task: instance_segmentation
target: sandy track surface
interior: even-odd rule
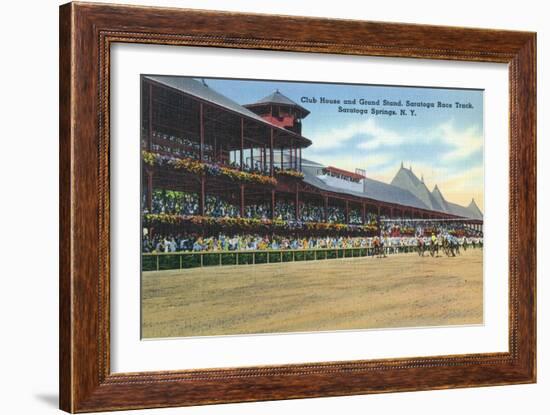
[[[482,323],[483,311],[483,282],[482,249],[471,249],[456,257],[421,258],[416,254],[393,255],[383,259],[371,258],[341,259],[275,264],[211,267],[199,269],[147,272],[142,274],[142,334],[144,338],[220,335],[254,333],[293,332],[422,326],[477,324]]]

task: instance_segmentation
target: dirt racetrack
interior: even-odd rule
[[[395,255],[380,259],[370,257],[270,264],[211,267],[180,270],[144,272],[142,276],[142,337],[147,338],[318,331],[421,326],[479,324],[483,322],[483,273],[481,249],[470,249],[456,257],[420,257],[416,254]]]

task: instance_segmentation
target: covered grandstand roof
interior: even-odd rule
[[[329,185],[322,180],[312,171],[308,169],[304,169],[304,181],[323,190],[332,192],[349,194],[357,197],[368,198],[375,200],[423,209],[429,209],[426,205],[411,193],[398,187],[372,179],[365,178],[364,187],[365,191],[361,192],[354,191],[347,189]]]
[[[248,118],[278,130],[306,142],[307,146],[311,144],[310,140],[302,136],[291,131],[273,124],[241,105],[211,88],[205,83],[189,77],[154,75],[148,75],[143,77],[145,78],[174,89],[207,102],[211,103]]]
[[[304,181],[323,190],[328,191],[348,194],[359,197],[367,198],[383,202],[397,204],[422,209],[442,212],[457,216],[473,219],[483,220],[483,215],[473,199],[469,206],[465,207],[446,200],[436,184],[432,192],[429,191],[423,181],[417,178],[412,171],[412,169],[407,169],[402,166],[390,184],[365,177],[363,180],[363,191],[359,192],[344,188],[338,187],[328,184],[319,177],[314,169],[310,168],[304,168]],[[318,163],[308,161],[312,167],[323,166]],[[427,204],[424,200],[428,200]]]

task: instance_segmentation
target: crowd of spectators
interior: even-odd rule
[[[199,199],[197,193],[191,193],[163,190],[155,190],[152,195],[152,212],[145,212],[148,213],[160,213],[180,215],[196,215],[199,211]],[[143,199],[143,203],[145,206],[145,199]]]
[[[424,220],[420,221],[412,219],[396,219],[388,220],[383,217],[379,218],[373,213],[366,212],[366,223],[375,224],[379,222],[381,234],[392,237],[409,236],[429,236],[433,233],[438,234],[451,234],[456,236],[481,237],[483,233],[467,224],[457,221]],[[148,212],[144,207],[144,213],[160,213],[180,215],[199,215],[199,194],[178,191],[154,190],[152,197],[152,212]],[[287,200],[277,200],[275,206],[275,218],[292,223],[323,222],[324,218],[324,209],[321,205],[309,202],[301,202],[299,211],[300,215],[298,222],[296,220],[294,202]],[[215,217],[240,217],[240,207],[219,196],[207,194],[205,201],[205,215]],[[267,219],[271,218],[271,207],[269,203],[250,203],[245,206],[244,213],[244,218]],[[345,209],[339,206],[328,206],[328,222],[335,223],[345,223]],[[349,209],[349,224],[358,225],[362,224],[362,216],[359,209]],[[142,202],[145,206],[145,197]]]
[[[153,238],[144,233],[142,247],[143,253],[196,252],[241,251],[254,250],[344,249],[355,248],[374,248],[375,241],[379,241],[387,254],[405,252],[417,246],[422,238],[424,244],[429,245],[429,237],[398,237],[386,235],[380,237],[362,237],[328,236],[324,237],[308,236],[298,237],[278,235],[238,234],[228,235],[221,233],[214,236],[207,237],[196,234],[186,234],[166,235],[156,234]],[[483,237],[461,237],[457,240],[461,246],[466,245],[477,247],[482,246]]]
[[[391,220],[382,220],[380,223],[380,229],[382,233],[392,236],[412,235],[417,236],[427,236],[445,234],[450,234],[459,236],[474,237],[483,237],[483,232],[474,228],[468,224],[458,221],[425,220],[403,219],[398,220],[393,219]]]
[[[237,234],[231,235],[219,234],[215,236],[205,237],[195,234],[157,235],[152,238],[145,234],[143,240],[143,252],[200,252],[207,251],[211,252],[222,251],[263,250],[307,249],[326,248],[364,248],[372,246],[372,238],[358,237],[294,237],[274,235],[264,236],[253,234]]]
[[[323,207],[315,204],[309,203],[300,203],[300,220],[303,222],[322,222],[324,219],[324,211]]]
[[[188,158],[199,159],[200,151],[200,141],[170,134],[153,131],[153,141],[151,150],[155,152],[167,153],[180,158]],[[210,158],[210,154],[213,149],[212,145],[205,143],[203,150],[203,157],[207,162]]]
[[[275,206],[275,218],[279,220],[290,221],[296,221],[296,214],[295,209],[293,204],[287,201],[283,200],[277,200]]]
[[[237,205],[232,204],[218,196],[206,195],[205,202],[205,216],[218,217],[236,217],[240,216],[240,209]]]
[[[161,132],[153,131],[153,142],[151,146],[151,151],[158,153],[167,154],[179,158],[189,158],[199,160],[200,156],[200,141]],[[265,174],[270,174],[270,168],[268,163],[256,153],[254,157],[250,159],[250,153],[248,150],[243,163],[243,171]],[[212,145],[206,142],[203,149],[203,161],[214,163],[215,161],[213,157],[214,149]],[[236,169],[241,169],[240,163],[236,161],[227,161],[225,164]],[[146,140],[144,139],[142,145],[146,149]]]
[[[260,203],[258,204],[249,204],[245,206],[245,218],[266,219],[271,218],[271,208],[268,204],[264,203]]]

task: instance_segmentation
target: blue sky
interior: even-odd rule
[[[473,196],[483,211],[483,92],[479,90],[469,90],[391,86],[309,83],[273,81],[207,79],[207,85],[241,104],[251,103],[277,90],[312,112],[303,121],[303,135],[312,140],[313,144],[303,151],[303,157],[352,171],[356,168],[364,168],[370,177],[389,183],[403,162],[419,176],[423,175],[429,190],[437,183],[447,200],[467,206]],[[381,114],[376,116],[370,113],[371,109],[405,111],[407,116]],[[434,108],[406,106],[406,100],[413,102],[428,102],[436,104]],[[365,110],[368,114],[338,112],[338,107]],[[402,107],[383,105],[383,100],[401,101]],[[359,105],[360,98],[369,101],[380,101],[380,105]],[[331,100],[340,100],[339,104],[320,103],[321,97]],[[471,104],[472,108],[456,108],[455,102]],[[345,105],[343,100],[356,99],[355,104]],[[451,104],[451,108],[437,106],[438,102]],[[414,116],[409,112],[415,110]]]

